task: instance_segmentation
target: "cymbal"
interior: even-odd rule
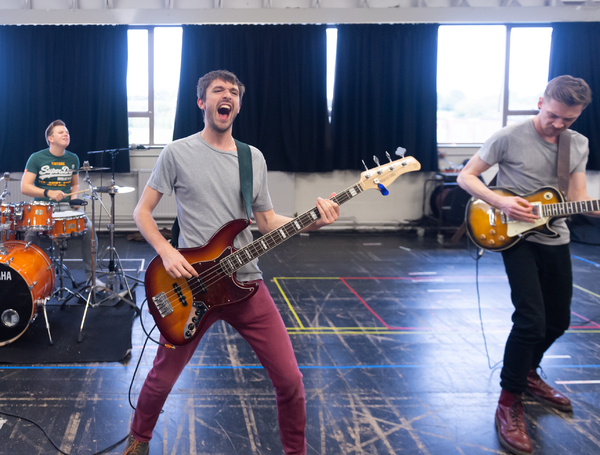
[[[94,190],[99,193],[117,194],[121,194],[133,192],[136,189],[132,187],[123,187],[114,185],[114,186],[95,187]]]
[[[110,168],[108,167],[97,167],[89,166],[85,167],[85,166],[78,169],[76,170],[79,171],[89,171],[87,172],[97,171],[110,170]]]

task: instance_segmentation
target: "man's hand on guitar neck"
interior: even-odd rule
[[[331,200],[337,193],[332,193],[329,199],[318,198],[316,205],[319,211],[320,215],[319,220],[313,225],[315,230],[320,228],[326,225],[334,223],[338,218],[340,213],[340,209],[338,204]]]

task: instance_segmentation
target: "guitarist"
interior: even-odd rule
[[[511,297],[515,310],[512,316],[513,327],[506,343],[500,384],[502,388],[495,416],[498,437],[502,445],[513,454],[532,454],[532,445],[526,429],[521,402],[522,393],[526,392],[546,405],[564,411],[572,411],[572,405],[568,398],[545,383],[537,373],[544,353],[569,327],[572,292],[572,272],[569,245],[569,232],[564,219],[560,219],[552,226],[560,235],[556,239],[533,234],[505,251],[501,251],[511,290]],[[472,195],[503,211],[511,219],[527,222],[537,219],[529,202],[521,197],[502,196],[490,190],[477,177],[493,165],[498,164],[498,186],[508,187],[523,195],[543,186],[559,187],[558,164],[558,139],[560,134],[569,128],[591,101],[591,90],[584,80],[568,76],[559,76],[549,82],[543,95],[538,102],[539,113],[532,119],[506,127],[493,135],[471,159],[458,176],[458,184]],[[564,178],[568,181],[568,200],[591,200],[587,193],[585,172],[589,149],[587,137],[569,129],[571,134],[570,149],[570,162]]]
[[[162,152],[134,212],[134,218],[140,231],[160,256],[167,272],[174,278],[198,276],[197,272],[176,249],[169,244],[160,233],[151,214],[164,194],[170,194],[175,191],[180,229],[179,246],[189,248],[204,245],[220,227],[231,220],[247,217],[241,195],[237,148],[232,135],[232,125],[239,111],[245,87],[232,72],[219,70],[211,72],[200,78],[197,86],[198,106],[203,111],[204,129],[200,132],[167,145]],[[282,319],[262,279],[261,272],[255,260],[238,270],[237,277],[240,281],[260,281],[259,289],[253,297],[243,303],[223,307],[212,312],[199,335],[191,342],[174,350],[159,346],[153,365],[142,387],[124,454],[149,454],[149,442],[163,405],[174,384],[191,358],[204,332],[219,319],[226,321],[238,331],[254,350],[275,387],[280,435],[285,454],[306,454],[305,425],[306,417],[304,387],[291,342]],[[252,147],[253,188],[252,207],[260,233],[270,232],[291,220],[274,212],[267,186],[267,170],[264,158],[258,149]],[[318,198],[317,203],[320,219],[309,228],[313,230],[334,222],[339,217],[339,206],[332,201]],[[252,242],[251,230],[246,229],[236,237],[235,247],[242,247]]]

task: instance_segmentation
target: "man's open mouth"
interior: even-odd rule
[[[227,119],[228,118],[231,111],[231,106],[227,105],[221,105],[218,109],[217,111],[219,115],[219,118],[223,119]]]

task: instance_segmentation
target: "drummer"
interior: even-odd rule
[[[69,203],[71,197],[65,195],[79,191],[79,179],[78,170],[80,166],[78,156],[66,149],[70,142],[70,136],[65,124],[62,120],[54,120],[47,128],[45,132],[48,147],[31,155],[27,162],[21,183],[21,190],[24,195],[34,197],[34,201],[50,201],[55,203],[54,212],[60,212],[77,210],[81,207],[72,207]],[[86,233],[81,236],[82,242],[82,257],[87,281],[90,282],[92,273],[92,228],[90,220],[86,217],[85,227]],[[40,239],[36,232],[26,231],[25,240],[39,245]],[[96,278],[95,285],[104,287],[105,283]],[[98,245],[97,235],[94,243]]]

